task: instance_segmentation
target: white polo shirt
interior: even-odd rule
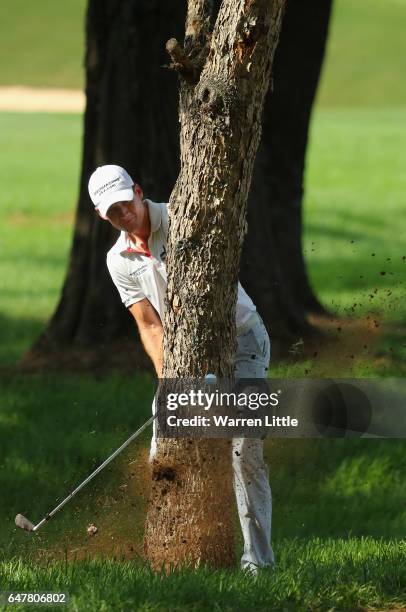
[[[167,281],[165,262],[168,227],[168,220],[167,203],[155,203],[147,199],[151,226],[151,233],[148,240],[149,256],[136,250],[132,242],[125,231],[122,231],[117,241],[107,254],[107,264],[111,277],[119,292],[123,304],[128,307],[145,298],[149,300],[159,315],[162,321],[164,320],[165,300]],[[256,311],[255,306],[238,281],[238,289],[236,309],[236,321],[237,331],[243,327]]]

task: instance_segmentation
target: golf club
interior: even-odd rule
[[[125,448],[147,428],[154,420],[158,414],[157,410],[154,415],[149,418],[141,427],[110,456],[95,470],[69,495],[54,509],[49,513],[36,525],[35,525],[21,514],[17,514],[15,521],[16,526],[28,532],[36,532],[43,524],[49,520],[69,501],[108,464]]]

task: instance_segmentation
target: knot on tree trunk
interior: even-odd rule
[[[216,77],[210,76],[210,78],[203,75],[196,89],[196,94],[195,98],[202,118],[207,118],[211,120],[217,118],[227,126],[230,124],[230,115],[233,105],[233,101],[238,100],[233,82],[230,81],[226,82],[220,76]]]

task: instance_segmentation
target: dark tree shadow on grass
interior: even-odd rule
[[[0,374],[11,374],[18,371],[23,372],[36,372],[65,371],[79,374],[89,372],[99,376],[106,375],[113,370],[121,371],[127,374],[132,374],[151,371],[151,363],[137,339],[137,332],[135,324],[130,327],[128,338],[104,345],[102,341],[96,341],[93,348],[77,346],[73,350],[69,342],[64,349],[61,345],[52,355],[52,359],[47,355],[42,361],[40,357],[32,358],[30,348],[34,341],[43,331],[45,324],[42,319],[19,317],[15,319],[4,315],[0,313]]]

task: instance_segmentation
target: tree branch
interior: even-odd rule
[[[168,67],[171,69],[175,70],[187,81],[193,84],[197,83],[199,79],[199,75],[201,71],[197,67],[188,57],[178,42],[175,38],[170,38],[166,44],[166,49],[171,58],[172,62]]]
[[[211,35],[212,25],[211,21],[213,9],[213,0],[190,0],[188,4],[188,10],[186,20],[184,50],[175,38],[171,38],[166,44],[166,49],[170,56],[172,61],[168,68],[175,70],[188,82],[192,84],[197,83],[205,61],[207,56]]]

